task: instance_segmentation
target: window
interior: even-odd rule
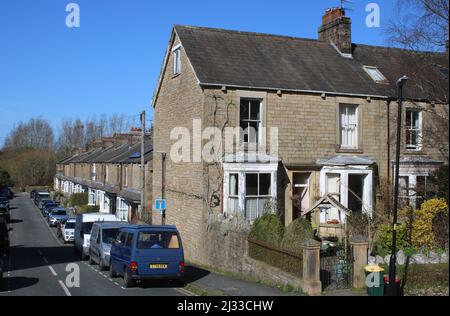
[[[266,203],[270,201],[271,197],[271,173],[250,173],[246,175],[246,186],[245,209],[245,215],[247,219],[253,220],[263,215],[265,208]]]
[[[331,173],[326,175],[326,194],[330,194],[331,195],[338,201],[340,201],[340,174],[331,174]]]
[[[409,177],[407,176],[400,176],[399,179],[399,203],[401,207],[405,207],[410,205],[410,196]]]
[[[228,199],[228,211],[232,212],[233,213],[238,211],[239,209],[239,174],[230,174],[229,177]]]
[[[422,116],[420,111],[414,110],[406,110],[406,150],[421,150],[422,124]]]
[[[250,143],[255,144],[259,144],[259,134],[261,123],[261,100],[249,99],[241,99],[240,104],[240,126],[244,133],[241,136],[241,140],[245,145]]]
[[[124,173],[124,185],[127,186],[128,186],[128,166],[125,166]]]
[[[172,232],[140,232],[138,236],[137,247],[139,249],[180,249],[180,244],[177,233]]]
[[[96,181],[96,166],[95,162],[92,166],[92,180],[95,181]]]
[[[108,182],[109,180],[109,166],[105,166],[105,182]]]
[[[128,233],[126,240],[126,244],[124,245],[128,248],[131,248],[132,244],[132,239],[133,241],[134,234],[130,233]]]
[[[177,75],[181,73],[181,47],[179,47],[173,50],[173,75]]]
[[[358,149],[358,107],[354,105],[340,105],[340,129],[341,133],[340,138],[340,144],[341,148],[348,149]]]
[[[363,66],[364,69],[372,79],[373,80],[378,83],[381,82],[386,81],[386,77],[380,72],[378,68],[370,66]]]

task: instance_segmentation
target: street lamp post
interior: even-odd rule
[[[389,283],[388,292],[389,296],[394,296],[396,286],[395,282],[396,268],[396,237],[397,222],[399,187],[399,172],[400,162],[401,140],[402,113],[403,93],[403,85],[407,82],[408,78],[406,75],[397,80],[398,100],[397,132],[396,153],[396,162],[394,184],[393,218],[392,243],[392,247],[390,260],[389,267]]]

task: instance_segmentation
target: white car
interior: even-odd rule
[[[74,242],[74,236],[76,220],[74,219],[70,219],[66,221],[62,230],[62,236],[64,243]]]

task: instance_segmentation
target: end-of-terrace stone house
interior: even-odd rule
[[[205,233],[208,213],[240,214],[251,220],[263,214],[268,201],[276,201],[287,226],[321,198],[328,195],[353,212],[373,212],[378,187],[382,179],[392,180],[392,164],[395,152],[396,101],[396,80],[405,74],[410,76],[405,97],[412,102],[405,103],[401,174],[411,180],[420,175],[427,175],[444,162],[448,164],[448,155],[442,155],[431,140],[424,135],[425,126],[433,125],[428,109],[448,108],[448,102],[430,104],[429,85],[420,90],[412,87],[423,75],[433,78],[431,86],[442,89],[446,101],[448,94],[448,77],[444,77],[449,55],[437,53],[423,54],[400,49],[351,44],[351,21],[340,8],[326,11],[319,29],[319,40],[188,26],[175,26],[171,35],[153,101],[154,113],[154,159],[153,198],[164,196],[167,200],[166,223],[177,225],[185,242],[186,255],[190,260],[207,262]],[[209,138],[200,139],[196,133],[210,127],[218,127],[221,131],[227,126],[245,129],[233,140],[233,150],[224,149],[218,163],[204,162],[195,151],[196,146],[207,144]],[[335,207],[324,207],[313,219],[325,234],[333,231],[326,228],[345,224],[345,214]],[[180,127],[191,137],[189,157],[180,161],[171,159],[171,152],[181,136],[173,131]],[[278,128],[278,137],[272,138],[270,128]],[[254,127],[255,133],[245,133],[246,127]],[[248,153],[249,146],[258,149],[257,153]],[[433,63],[425,65],[423,58],[431,59]]]
[[[138,212],[141,206],[141,143],[119,143],[100,148],[96,148],[84,153],[78,154],[57,163],[57,174],[55,178],[55,189],[69,196],[74,193],[88,192],[88,205],[99,205],[99,212],[114,214],[120,219],[132,222],[137,220]],[[146,210],[150,210],[152,202],[152,161],[153,149],[151,141],[147,141],[144,148],[145,174],[145,191]],[[148,213],[143,215],[149,217]]]

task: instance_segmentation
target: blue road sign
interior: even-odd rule
[[[166,207],[166,200],[164,199],[156,199],[155,202],[155,210],[158,211],[165,211]]]

